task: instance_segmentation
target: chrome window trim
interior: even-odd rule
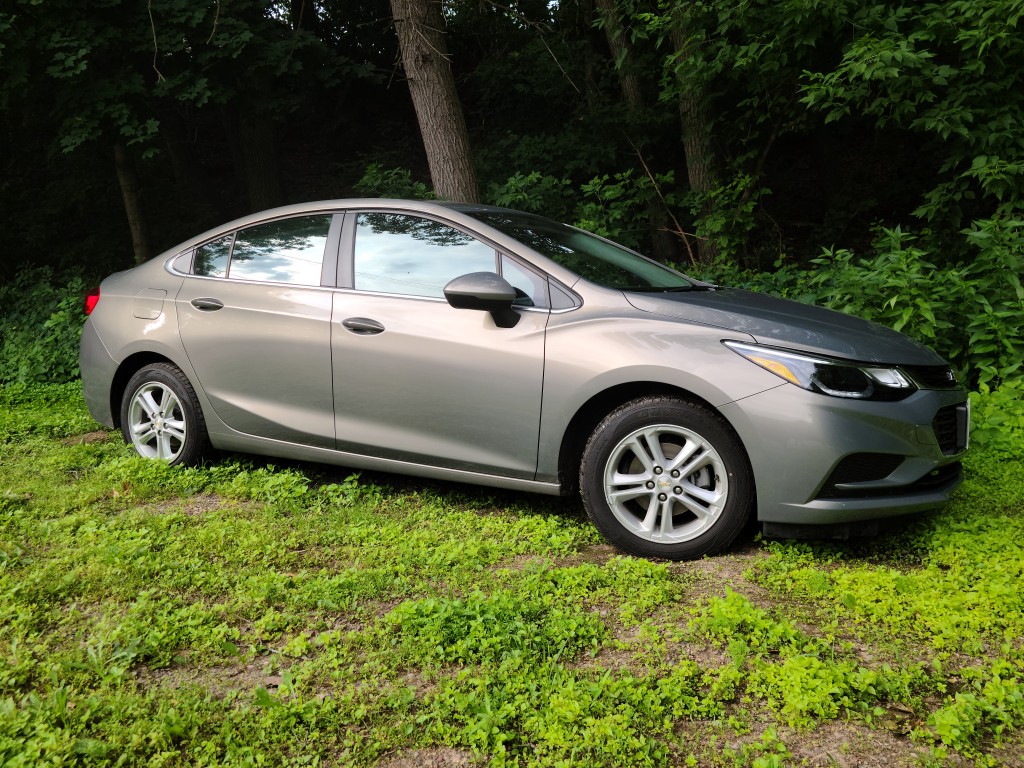
[[[325,291],[339,290],[335,286],[314,285],[268,281],[261,281],[246,279],[215,276],[207,276],[182,273],[172,269],[168,268],[169,272],[178,277],[207,281],[217,281],[227,283],[233,285],[254,285]]]
[[[435,297],[410,294],[400,294],[387,292],[371,291],[352,288],[334,288],[333,290],[349,294],[419,301],[423,301],[448,305],[447,299],[441,297]],[[539,307],[517,306],[512,306],[512,310],[537,313],[552,313],[557,311]],[[570,310],[557,310],[558,313],[575,310],[576,306]]]

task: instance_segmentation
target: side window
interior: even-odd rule
[[[444,286],[454,278],[467,273],[496,270],[496,256],[493,248],[452,227],[423,218],[403,214],[366,213],[358,215],[354,255],[354,287],[359,290],[442,298]]]
[[[517,298],[513,304],[517,306],[521,306],[545,308],[549,307],[547,280],[543,277],[505,255],[501,255],[501,276],[517,290]]]
[[[228,276],[232,278],[313,286],[320,286],[322,266],[332,215],[325,214],[280,220],[239,231],[232,251]]]
[[[231,234],[196,248],[193,266],[193,273],[197,275],[215,277],[225,277],[227,273],[227,267],[234,235]]]

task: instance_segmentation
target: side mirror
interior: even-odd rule
[[[487,311],[491,314],[497,326],[505,328],[516,326],[520,316],[511,308],[517,297],[516,289],[503,278],[494,272],[477,272],[456,277],[445,286],[444,291],[445,298],[453,308]]]

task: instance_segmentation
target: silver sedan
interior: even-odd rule
[[[142,456],[177,463],[195,463],[209,447],[553,494],[579,492],[594,524],[614,545],[634,554],[675,559],[698,557],[727,547],[754,515],[768,534],[844,536],[870,531],[878,519],[940,506],[963,478],[959,458],[967,446],[968,401],[948,364],[925,347],[885,327],[823,309],[694,280],[600,237],[538,216],[492,206],[370,199],[300,204],[252,215],[199,235],[142,265],[107,278],[93,297],[80,348],[85,398],[96,420],[119,429]]]

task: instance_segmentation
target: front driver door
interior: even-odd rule
[[[332,332],[337,445],[340,450],[435,466],[531,479],[535,476],[544,360],[544,335],[548,317],[546,281],[504,255],[499,260],[494,248],[451,226],[422,217],[391,213],[360,213],[356,218],[351,289],[335,293]],[[525,293],[516,327],[499,328],[487,312],[451,308],[443,297],[443,287],[450,279],[470,272],[502,270],[510,281]]]

